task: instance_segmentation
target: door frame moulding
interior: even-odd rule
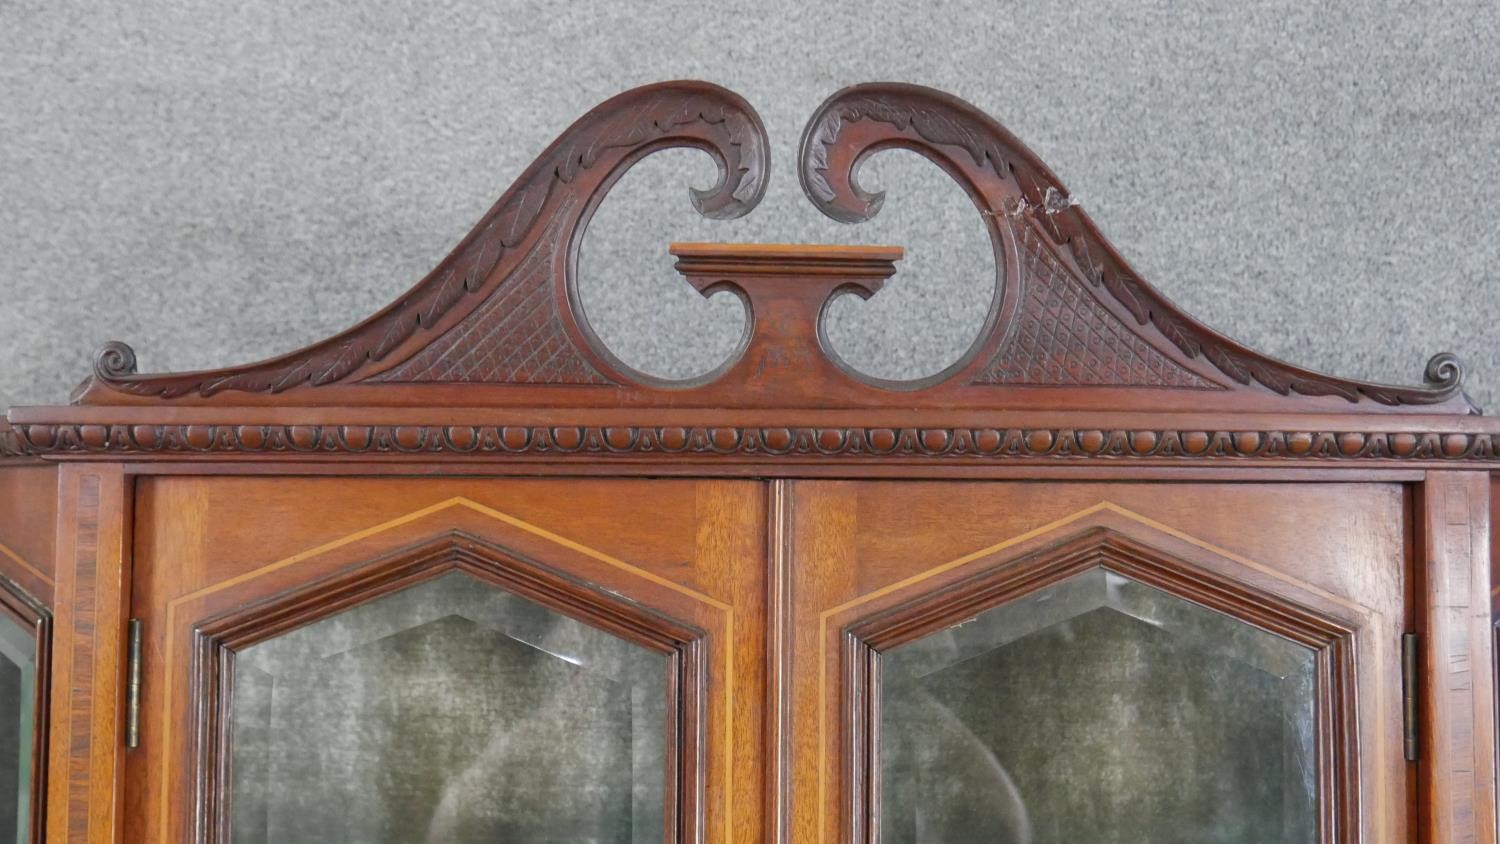
[[[629,599],[600,590],[547,565],[460,530],[448,530],[440,536],[206,620],[194,626],[192,672],[189,688],[194,723],[192,777],[196,787],[193,828],[196,842],[229,842],[231,718],[235,652],[380,598],[456,571],[669,658],[665,681],[669,715],[666,725],[666,820],[669,841],[693,841],[701,837],[701,806],[704,798],[707,635],[701,628],[666,616]]]

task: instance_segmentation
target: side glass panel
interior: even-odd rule
[[[1314,650],[1099,567],[984,612],[970,621],[885,651],[880,656],[878,772],[880,841],[890,844],[986,841],[1043,844],[1161,841],[1228,842],[1314,842],[1318,834],[1316,731],[1317,662]]]
[[[451,572],[235,652],[229,720],[230,836],[234,842],[391,842],[662,842],[667,824],[671,658],[459,572]]]
[[[6,613],[0,611],[0,844],[14,844],[31,841],[36,722],[37,642],[35,631],[21,626]]]

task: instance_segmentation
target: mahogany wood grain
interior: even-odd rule
[[[1348,661],[1361,667],[1337,699],[1350,706],[1330,727],[1347,732],[1348,764],[1364,773],[1357,778],[1325,778],[1321,797],[1330,808],[1327,841],[1402,841],[1411,834],[1400,703],[1400,638],[1405,622],[1407,567],[1405,524],[1408,492],[1398,485],[1310,485],[812,482],[794,484],[794,626],[799,656],[793,682],[796,739],[793,841],[846,841],[858,827],[847,767],[856,757],[846,696],[857,676],[845,650],[845,631],[1006,566],[1023,575],[1055,558],[1056,549],[1102,529],[1165,560],[1141,573],[1168,572],[1181,579],[1172,589],[1193,599],[1193,584],[1222,579],[1242,595],[1238,612],[1283,635],[1306,636],[1259,613],[1301,613],[1349,650]],[[1222,608],[1230,605],[1199,597],[1198,601]]]
[[[58,476],[57,575],[52,678],[58,692],[51,696],[47,840],[75,844],[107,844],[124,840],[121,813],[123,801],[125,624],[129,616],[133,498],[130,479],[116,466],[62,466]]]
[[[44,606],[52,606],[56,574],[55,547],[58,498],[57,467],[47,464],[6,466],[0,463],[0,573],[12,580]]]
[[[51,654],[53,643],[53,622],[51,610],[55,600],[58,468],[50,464],[0,465],[0,609],[24,629],[34,630],[37,646],[35,693],[31,704],[35,710],[32,759],[31,841],[42,842],[46,823],[47,764],[50,751],[48,742],[51,699]]]
[[[1463,395],[1461,363],[1435,355],[1417,386],[1372,385],[1274,360],[1215,332],[1167,300],[1127,264],[1048,167],[991,116],[944,92],[887,82],[837,91],[808,120],[795,165],[804,193],[823,214],[853,224],[875,215],[883,199],[858,185],[859,163],[880,150],[903,147],[928,159],[963,186],[990,235],[998,276],[981,332],[957,362],[931,378],[899,383],[868,377],[831,352],[821,329],[832,296],[874,296],[896,271],[900,247],[726,244],[673,245],[684,282],[705,293],[728,288],[748,304],[746,337],[734,356],[704,378],[669,383],[632,370],[598,340],[579,301],[575,264],[591,216],[621,175],[642,158],[672,146],[702,150],[720,167],[717,183],[691,195],[700,213],[722,219],[751,212],[768,185],[771,139],[750,103],[718,85],[679,80],[626,91],[583,116],[539,156],[435,269],[387,307],[347,331],[268,361],[203,372],[143,374],[127,345],[108,343],[70,406],[10,409],[0,423],[0,573],[55,610],[46,811],[49,842],[184,841],[213,834],[212,754],[194,745],[221,688],[192,666],[195,628],[223,633],[331,610],[319,586],[356,583],[355,597],[447,564],[502,578],[495,560],[515,560],[587,585],[550,595],[602,624],[635,624],[592,599],[616,592],[675,630],[703,630],[702,755],[680,766],[704,784],[683,840],[807,842],[842,840],[856,831],[860,748],[842,694],[862,681],[853,656],[841,663],[841,631],[882,613],[925,606],[938,619],[964,599],[944,591],[969,576],[1005,578],[1093,530],[1131,548],[1142,571],[1206,602],[1292,635],[1319,635],[1330,665],[1353,665],[1347,690],[1330,668],[1323,759],[1347,749],[1347,778],[1326,777],[1325,841],[1495,842],[1495,710],[1489,555],[1500,510],[1500,428]],[[143,745],[121,750],[124,630],[131,612],[146,621]],[[1422,758],[1403,760],[1399,639],[1419,632],[1423,643]],[[460,532],[491,550],[399,565],[401,554],[453,539]]]
[[[872,296],[880,282],[850,277],[850,285],[826,284],[828,271],[847,276],[858,266],[888,276],[898,252],[838,247],[685,247],[678,264],[701,291],[735,288],[750,304],[750,341],[735,358],[705,378],[667,384],[628,367],[598,341],[579,302],[575,274],[579,245],[595,208],[630,165],[658,149],[682,145],[705,150],[721,165],[718,183],[693,195],[700,212],[713,217],[739,217],[757,205],[767,185],[770,140],[754,108],[732,92],[706,83],[672,82],[626,91],[583,116],[530,166],[445,261],[395,303],[349,330],[302,350],[256,364],[208,372],[142,375],[129,346],[110,343],[97,354],[94,375],[76,396],[90,405],[413,406],[736,408],[906,408],[916,392],[926,407],[1055,409],[1086,406],[1090,397],[1118,410],[1153,409],[1159,391],[1196,406],[1229,412],[1258,410],[1469,413],[1475,408],[1461,393],[1462,365],[1449,354],[1430,360],[1422,387],[1377,385],[1336,378],[1276,361],[1218,334],[1175,307],[1128,266],[1046,165],[1000,124],[962,99],[919,86],[879,83],[845,88],[819,106],[804,130],[797,171],[805,194],[826,215],[847,222],[867,220],[882,202],[857,184],[857,166],[873,151],[902,146],[930,159],[964,187],[991,237],[998,280],[980,336],[959,360],[934,377],[899,384],[861,375],[831,355],[817,328],[828,299],[844,289]],[[15,443],[24,451],[44,439],[25,430]]]
[[[783,842],[790,840],[793,781],[791,774],[791,744],[793,740],[793,719],[791,688],[795,643],[793,611],[793,505],[790,482],[775,479],[767,485],[767,623],[765,639],[767,658],[765,717],[767,725],[765,820],[768,841]]]
[[[763,485],[738,481],[589,481],[502,479],[298,479],[162,478],[142,482],[133,612],[146,625],[142,747],[130,753],[126,773],[125,840],[224,840],[198,794],[205,749],[196,744],[210,691],[188,682],[202,636],[231,648],[274,634],[456,565],[631,639],[652,628],[641,612],[665,618],[662,635],[690,638],[703,653],[702,717],[689,719],[701,734],[701,753],[685,760],[683,774],[691,793],[680,841],[759,841],[764,839],[766,652],[766,499]],[[510,572],[553,571],[579,586],[533,592]],[[455,541],[483,554],[478,563],[415,550]],[[611,609],[603,594],[640,608]],[[568,610],[580,599],[595,609]]]
[[[1421,488],[1421,528],[1426,565],[1418,612],[1424,636],[1422,663],[1424,686],[1422,730],[1423,826],[1431,841],[1490,844],[1496,840],[1495,790],[1496,784],[1493,640],[1490,607],[1490,477],[1480,472],[1432,472]]]

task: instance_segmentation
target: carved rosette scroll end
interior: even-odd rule
[[[1458,356],[1450,352],[1442,352],[1429,359],[1424,370],[1424,380],[1429,388],[1437,390],[1456,390],[1461,388],[1466,372],[1466,365]]]
[[[805,128],[800,144],[799,159],[799,178],[805,194],[824,215],[839,222],[852,224],[870,220],[878,214],[884,202],[885,192],[866,192],[857,181],[858,158],[851,158],[840,165],[835,163],[830,153],[836,149],[845,121],[859,118],[858,110],[834,107],[844,92],[840,92],[823,103]]]
[[[759,204],[768,186],[768,152],[764,140],[758,132],[748,132],[744,139],[733,142],[742,157],[738,167],[716,153],[714,157],[720,168],[720,180],[711,188],[689,188],[689,198],[696,212],[707,219],[730,220],[745,216]]]
[[[95,352],[92,363],[92,375],[77,386],[70,397],[70,401],[77,402],[94,389],[97,383],[116,387],[136,374],[138,369],[137,356],[132,347],[122,341],[108,341]]]
[[[133,375],[137,372],[137,356],[132,347],[122,341],[111,341],[106,343],[94,354],[93,369],[95,377],[107,381]]]
[[[1424,371],[1425,388],[1433,393],[1444,396],[1459,396],[1469,407],[1471,415],[1481,415],[1483,411],[1468,395],[1463,389],[1463,383],[1467,373],[1467,364],[1457,355],[1451,352],[1441,352],[1431,357],[1426,364]]]

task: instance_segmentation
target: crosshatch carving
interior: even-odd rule
[[[562,228],[557,220],[553,222],[510,279],[496,289],[466,317],[429,345],[400,364],[368,379],[377,382],[412,383],[484,383],[601,385],[611,383],[586,360],[569,337],[558,307],[548,272]],[[571,209],[571,202],[559,209],[559,222]]]
[[[1022,303],[1012,334],[975,378],[975,384],[1100,385],[1202,389],[1222,389],[1154,348],[1091,294],[1041,242],[1041,236],[1033,227],[1021,226],[1018,238],[1021,254]]]

